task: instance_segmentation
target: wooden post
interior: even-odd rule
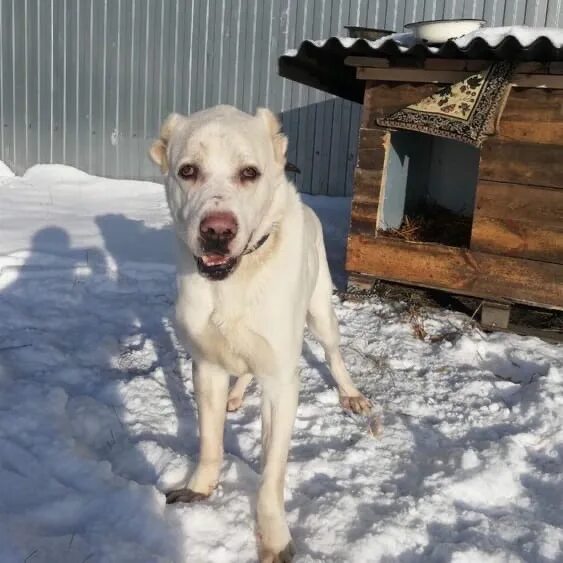
[[[481,324],[484,329],[504,329],[508,328],[510,317],[510,310],[511,306],[508,304],[495,302],[483,301],[481,313]]]
[[[363,274],[353,272],[349,274],[347,287],[348,291],[362,291],[371,290],[377,280],[376,278]]]

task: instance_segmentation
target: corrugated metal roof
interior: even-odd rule
[[[428,58],[539,61],[563,61],[563,30],[554,28],[534,28],[522,26],[513,27],[486,28],[460,38],[450,40],[439,46],[432,46],[416,41],[412,33],[399,33],[384,37],[376,41],[336,37],[318,41],[304,40],[297,50],[288,51],[279,58],[279,74],[284,77],[353,101],[362,102],[364,82],[356,79],[355,69],[344,64],[344,59],[349,56],[384,57],[392,60],[405,59],[424,59]]]

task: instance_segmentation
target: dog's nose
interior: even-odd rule
[[[215,213],[211,213],[204,218],[200,224],[200,236],[205,241],[227,243],[234,239],[237,233],[238,227],[237,221],[235,217],[232,213],[224,212],[217,212]]]

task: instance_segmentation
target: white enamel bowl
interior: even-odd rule
[[[477,30],[487,23],[483,20],[469,19],[459,19],[457,20],[441,20],[416,22],[405,25],[406,28],[410,30],[418,40],[431,44],[440,44],[452,39],[462,36]]]

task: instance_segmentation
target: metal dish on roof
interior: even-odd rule
[[[455,20],[441,20],[414,22],[405,25],[405,28],[410,30],[419,41],[434,45],[445,43],[449,40],[462,36],[475,31],[482,27],[486,22],[485,20],[471,19],[459,19]]]
[[[395,33],[394,31],[381,29],[347,25],[343,27],[348,30],[349,37],[354,38],[360,38],[373,41],[392,34]]]

